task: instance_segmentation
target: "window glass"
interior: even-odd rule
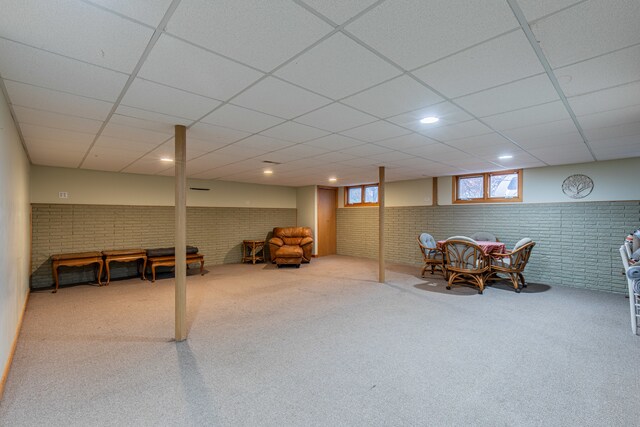
[[[356,187],[354,188],[349,188],[348,191],[348,203],[351,204],[355,204],[362,203],[362,188],[360,187]]]
[[[364,202],[367,203],[377,203],[378,201],[378,186],[369,186],[365,187],[365,198]]]
[[[518,197],[518,173],[513,173],[509,174],[490,175],[490,193],[489,197],[496,198],[511,198]]]
[[[484,190],[484,183],[483,176],[475,176],[473,177],[465,177],[459,179],[459,186],[458,197],[461,199],[472,199],[483,198]]]

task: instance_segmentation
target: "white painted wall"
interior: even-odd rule
[[[31,166],[31,203],[52,203],[115,205],[174,206],[174,177],[116,173],[77,169],[37,166]],[[210,191],[188,190],[187,206],[210,207],[296,208],[296,188],[209,180],[196,180],[188,179],[188,187],[206,188]],[[59,198],[59,192],[67,192],[69,197],[65,199]]]
[[[523,170],[523,203],[579,202],[640,200],[640,188],[637,184],[640,180],[640,158],[627,159],[535,168]],[[561,185],[566,178],[574,174],[583,174],[588,176],[594,181],[594,189],[590,195],[582,199],[571,199],[562,192]],[[440,177],[438,181],[438,205],[452,205],[452,177]]]
[[[29,288],[30,236],[29,173],[29,162],[25,154],[4,96],[0,90],[0,195],[0,244],[0,273],[2,278],[0,282],[0,369],[6,369],[12,345],[16,335],[19,319],[25,303]]]
[[[312,227],[314,241],[313,248],[313,254],[317,254],[317,204],[317,186],[311,186],[299,187],[296,189],[297,199],[297,226],[306,227]]]

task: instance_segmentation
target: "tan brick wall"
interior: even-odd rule
[[[469,235],[478,231],[492,232],[511,249],[520,238],[531,237],[537,243],[524,275],[532,282],[622,292],[626,292],[626,282],[621,274],[622,266],[618,250],[627,234],[640,226],[640,202],[636,201],[616,202],[551,203],[531,204],[442,206],[418,207],[394,207],[385,209],[385,257],[390,262],[421,265],[421,257],[416,239],[421,232],[428,232],[438,240],[455,235]],[[378,208],[340,208],[337,215],[337,254],[378,258]]]
[[[53,283],[50,258],[52,254],[125,248],[151,248],[172,246],[174,239],[174,207],[33,204],[31,286],[35,288],[49,286]],[[296,226],[296,209],[188,207],[187,212],[187,243],[199,247],[207,266],[225,263],[235,263],[241,261],[241,241],[247,239],[266,239],[275,226]],[[92,281],[93,277],[92,268],[60,268],[60,284]],[[135,265],[130,264],[112,264],[112,278],[135,275]]]

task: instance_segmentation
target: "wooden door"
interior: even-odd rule
[[[337,188],[318,188],[318,231],[317,235],[318,241],[318,256],[323,256],[335,254],[337,250],[336,239],[337,239],[336,224],[337,194]]]

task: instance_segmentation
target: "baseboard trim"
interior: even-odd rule
[[[0,402],[2,399],[3,395],[11,366],[17,346],[19,336],[30,295],[30,289],[28,289],[24,304],[17,324],[16,331],[9,355],[7,361],[3,370],[2,378],[0,380]]]

